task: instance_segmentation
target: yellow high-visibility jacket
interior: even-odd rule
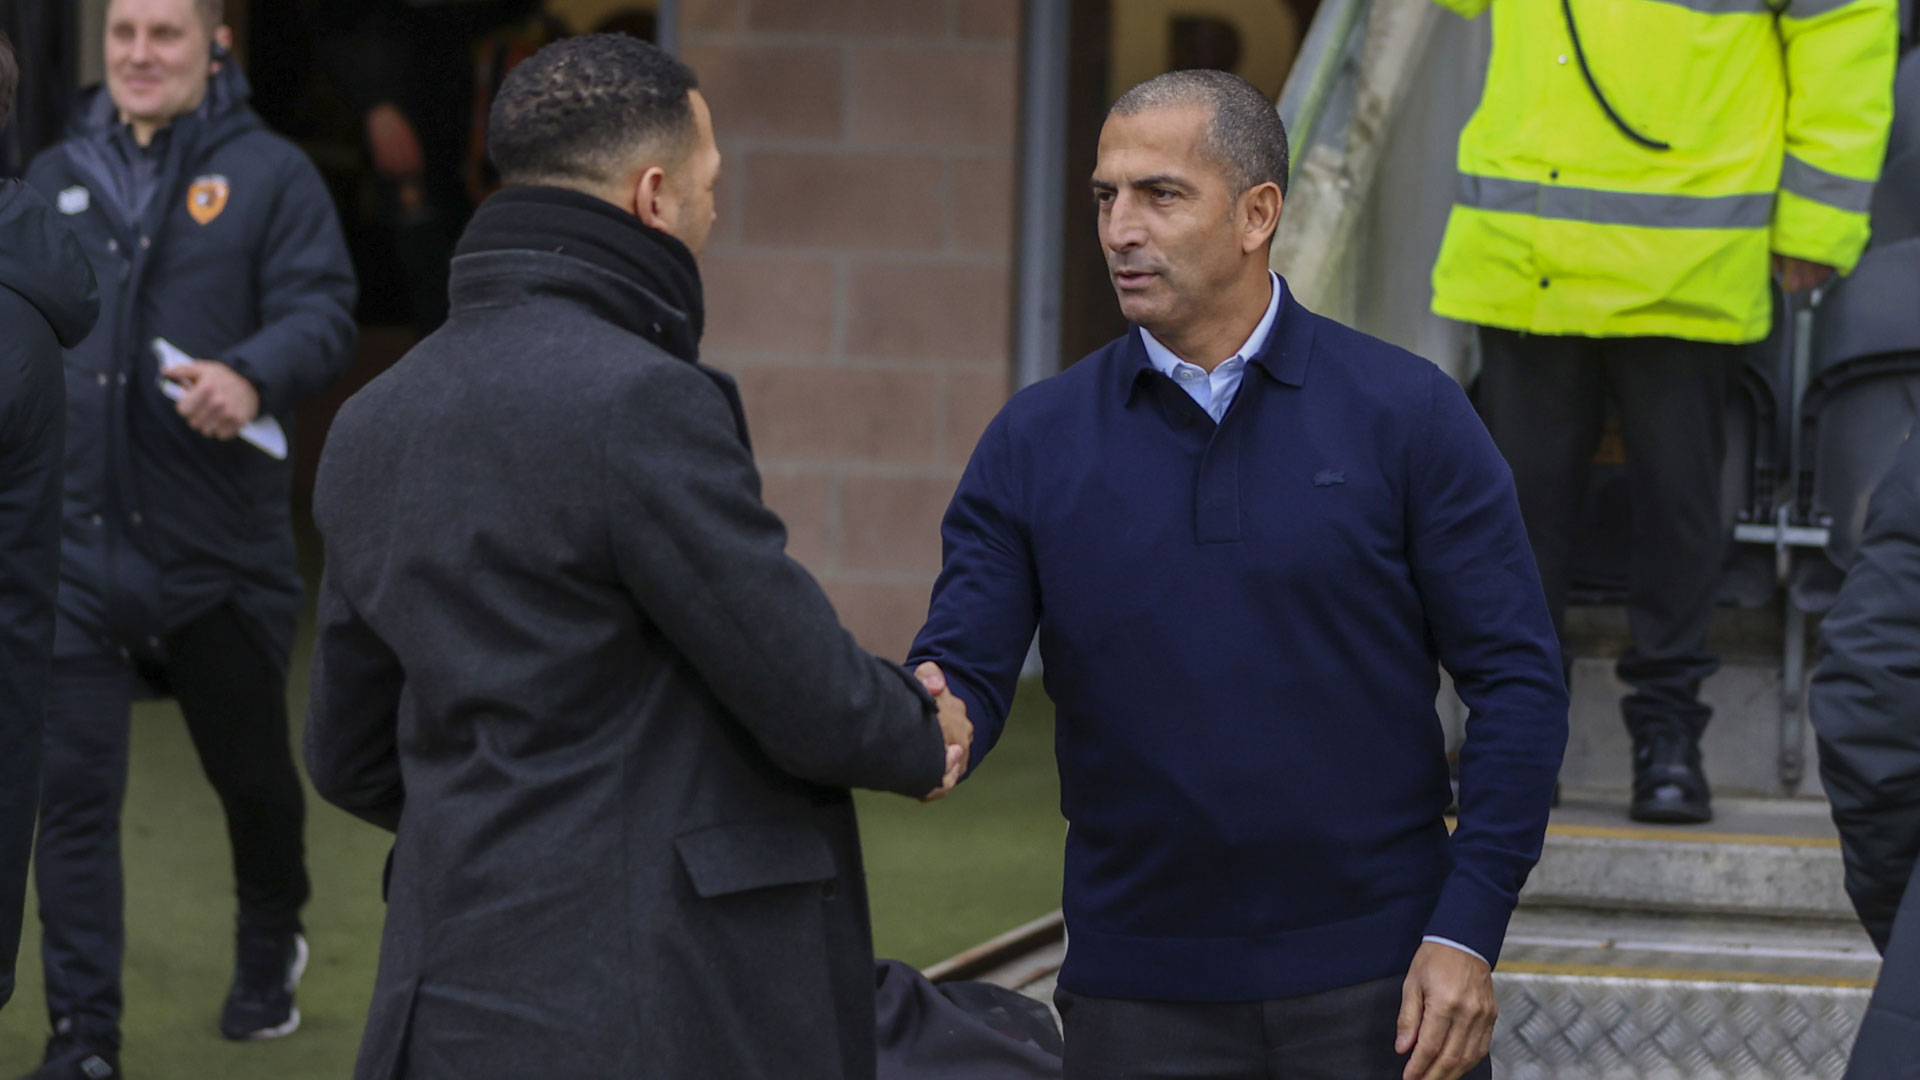
[[[1869,199],[1885,155],[1896,61],[1898,0],[1747,0],[1570,0],[1581,46],[1599,89],[1627,127],[1671,149],[1640,145],[1609,118],[1582,72],[1560,0],[1493,0],[1493,51],[1481,103],[1459,140],[1459,190],[1433,276],[1435,313],[1473,323],[1542,334],[1671,337],[1735,344],[1763,339],[1770,326],[1770,253],[1853,269],[1867,241]],[[1491,0],[1436,0],[1470,19],[1487,9]]]

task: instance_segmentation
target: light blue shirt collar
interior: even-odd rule
[[[1247,363],[1263,349],[1276,320],[1283,287],[1278,276],[1270,271],[1271,297],[1266,312],[1249,337],[1232,357],[1220,364],[1210,373],[1195,365],[1182,361],[1143,327],[1140,332],[1149,361],[1155,369],[1166,375],[1190,395],[1218,424],[1235,397],[1243,379]]]

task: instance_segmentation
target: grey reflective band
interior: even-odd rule
[[[1780,188],[1803,198],[1854,213],[1867,213],[1870,208],[1874,186],[1872,182],[1843,177],[1818,168],[1788,153],[1784,159]]]
[[[1712,15],[1775,15],[1776,9],[1765,0],[1649,0],[1653,2],[1665,3],[1685,8],[1701,14]]]
[[[1825,15],[1855,2],[1855,0],[1790,0],[1781,12],[1784,16],[1799,19],[1810,19]]]
[[[1541,218],[1598,224],[1682,229],[1754,229],[1770,227],[1775,194],[1763,193],[1704,197],[1610,191],[1543,184],[1461,173],[1458,203],[1484,210],[1526,214]]]

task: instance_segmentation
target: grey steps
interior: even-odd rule
[[[1715,822],[1698,827],[1644,826],[1627,821],[1623,797],[1570,790],[1554,816],[1543,854],[1521,899],[1526,904],[1781,916],[1849,922],[1855,917],[1844,891],[1841,852],[1825,803],[1808,800],[1717,800]]]

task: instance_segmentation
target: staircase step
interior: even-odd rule
[[[1840,1077],[1880,966],[1878,956],[1858,926],[1826,920],[1776,920],[1753,917],[1682,916],[1562,909],[1520,911],[1513,922],[1495,983],[1502,1011],[1493,1051],[1499,1074],[1509,1080],[1689,1080],[1706,1076],[1742,1080],[1809,1080]]]
[[[1627,821],[1622,800],[1587,792],[1570,792],[1555,812],[1543,854],[1522,897],[1523,905],[1633,908],[1638,910],[1722,913],[1849,921],[1855,916],[1844,891],[1841,852],[1826,804],[1811,800],[1720,800],[1715,823],[1704,826],[1640,826]]]

